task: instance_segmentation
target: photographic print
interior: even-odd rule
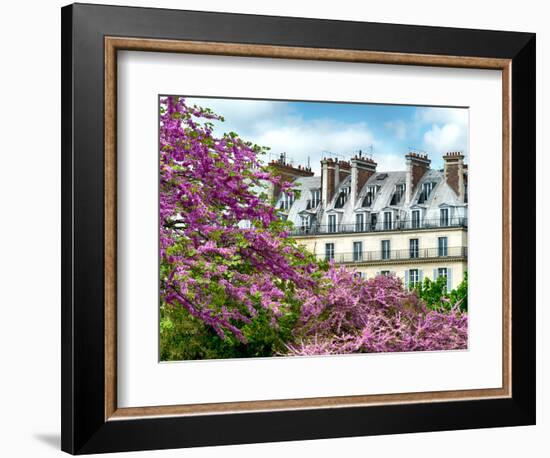
[[[468,346],[468,109],[463,107],[438,107],[307,101],[258,100],[164,95],[159,97],[159,157],[160,361],[357,354],[366,353],[465,350]]]

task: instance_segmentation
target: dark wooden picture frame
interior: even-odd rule
[[[535,219],[535,34],[459,29],[123,7],[77,4],[62,8],[62,450],[75,454],[321,438],[535,424],[535,226],[523,223]],[[116,60],[118,50],[152,51],[295,59],[497,69],[502,71],[503,91],[503,224],[503,332],[503,386],[499,389],[377,395],[157,407],[117,409],[116,390]]]

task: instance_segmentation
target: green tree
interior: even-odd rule
[[[436,309],[444,309],[448,310],[457,303],[462,311],[467,311],[468,304],[467,297],[468,289],[467,272],[464,272],[464,278],[457,288],[451,291],[447,291],[447,281],[446,277],[440,277],[433,281],[426,277],[423,282],[419,283],[415,288],[418,297],[424,301],[429,308]]]
[[[468,279],[467,272],[465,272],[464,277],[462,281],[455,290],[451,291],[450,296],[450,300],[452,304],[459,303],[461,310],[466,311],[468,310]]]

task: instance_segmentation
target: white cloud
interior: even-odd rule
[[[428,150],[442,154],[451,151],[465,151],[466,142],[467,140],[465,131],[457,124],[445,124],[441,127],[435,124],[424,134],[423,140]]]
[[[300,164],[306,164],[309,157],[315,169],[322,156],[328,152],[349,156],[354,152],[376,143],[374,136],[370,131],[365,123],[344,123],[328,119],[305,120],[295,116],[291,122],[282,124],[274,123],[263,123],[262,128],[253,139],[256,143],[270,146],[273,153],[287,152],[291,159]]]
[[[417,147],[428,152],[432,160],[432,166],[437,167],[441,166],[441,155],[449,151],[462,151],[468,155],[468,110],[430,107],[419,107],[409,119],[401,118],[387,121],[382,125],[388,132],[382,138],[374,134],[373,127],[364,122],[347,122],[329,117],[321,118],[310,117],[305,118],[293,108],[292,104],[282,101],[200,98],[188,98],[187,102],[208,107],[218,114],[224,116],[225,122],[216,124],[216,135],[221,135],[225,132],[235,131],[244,139],[249,140],[259,145],[270,147],[269,159],[277,158],[279,154],[286,152],[289,159],[296,164],[306,165],[309,159],[314,172],[319,173],[321,158],[330,152],[340,157],[348,158],[358,150],[368,151],[372,145],[374,152],[374,158],[378,164],[378,170],[387,171],[404,170],[404,156],[408,146]]]
[[[405,170],[405,160],[403,154],[391,153],[387,153],[385,154],[381,154],[375,155],[374,159],[377,163],[377,171],[385,172],[394,171],[401,171]]]
[[[186,98],[187,104],[195,104],[200,106],[209,108],[217,114],[223,116],[226,120],[225,125],[230,126],[238,126],[247,130],[256,122],[261,119],[267,119],[287,114],[291,112],[288,102],[279,102],[260,100],[228,99],[194,98]]]
[[[468,127],[469,118],[467,109],[420,108],[416,112],[415,119],[424,131],[423,136],[424,148],[432,154],[438,156],[450,151],[461,151],[467,155],[468,153]],[[426,129],[425,125],[429,125]]]
[[[384,128],[391,130],[395,134],[396,138],[400,140],[404,140],[407,136],[408,128],[408,124],[403,120],[395,120],[393,121],[389,121],[384,124]]]
[[[313,172],[319,172],[321,158],[329,152],[348,157],[358,150],[378,145],[376,138],[365,122],[348,123],[329,118],[320,118],[304,119],[301,115],[294,112],[289,104],[284,102],[241,100],[201,99],[188,99],[188,102],[208,107],[225,118],[227,122],[215,123],[217,135],[233,130],[243,138],[262,146],[270,147],[270,158],[276,157],[281,153],[286,152],[289,159],[296,164],[306,165],[309,157]]]
[[[418,108],[415,113],[415,120],[422,124],[457,124],[463,126],[467,126],[468,122],[468,110],[463,108],[449,108],[428,107],[424,108]]]

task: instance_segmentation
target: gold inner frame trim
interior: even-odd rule
[[[220,414],[283,410],[293,410],[450,401],[473,400],[511,397],[511,346],[512,342],[511,327],[511,145],[511,60],[505,59],[396,53],[352,50],[205,42],[115,37],[105,37],[104,112],[104,166],[105,264],[104,268],[105,280],[105,389],[104,404],[106,421],[135,419],[146,417]],[[503,234],[502,255],[502,314],[503,318],[502,339],[502,387],[498,388],[371,395],[363,395],[237,402],[117,408],[117,312],[116,283],[117,211],[117,54],[118,50],[234,56],[387,64],[486,69],[500,70],[502,74],[502,227]]]

